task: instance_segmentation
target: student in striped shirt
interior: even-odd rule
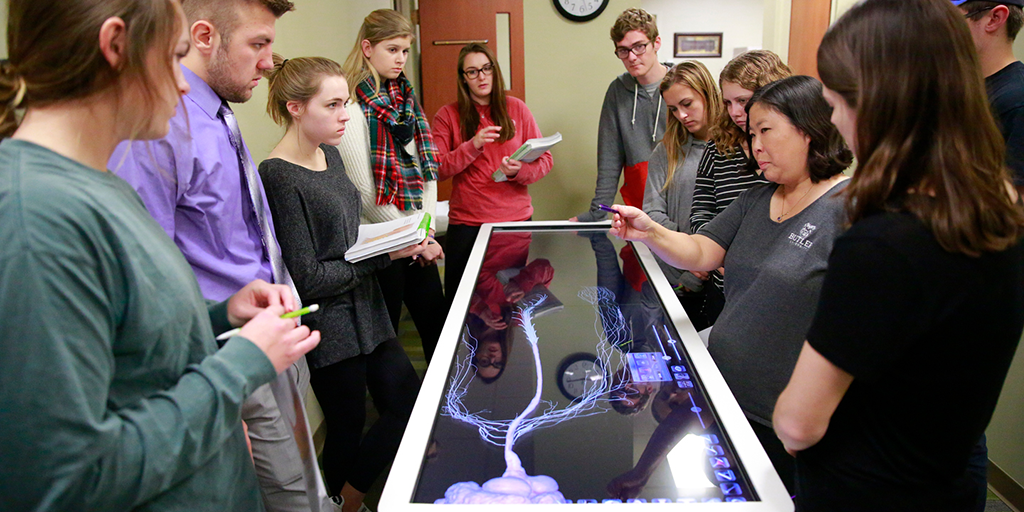
[[[719,82],[727,116],[721,116],[710,130],[710,138],[698,168],[690,217],[690,228],[692,233],[696,233],[729,205],[743,192],[757,183],[768,183],[749,159],[750,152],[747,140],[747,122],[746,105],[756,90],[765,85],[792,75],[791,71],[775,53],[765,50],[754,50],[743,53],[731,60],[722,71]],[[711,273],[711,277],[719,293],[711,293],[708,300],[712,302],[708,307],[713,309],[715,298],[725,299],[722,295],[724,269],[719,269]],[[718,304],[716,309],[721,310],[722,305]]]

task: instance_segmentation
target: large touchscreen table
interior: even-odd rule
[[[566,504],[648,509],[665,503],[690,504],[699,509],[789,511],[793,505],[722,378],[646,247],[624,243],[607,235],[607,226],[557,223],[518,223],[483,226],[379,505],[382,512],[464,504],[519,504],[534,511]]]

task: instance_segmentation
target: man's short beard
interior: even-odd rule
[[[229,61],[225,42],[223,41],[209,62],[208,73],[209,85],[222,99],[232,103],[244,103],[252,97],[252,89],[248,87],[248,80],[242,85],[238,85],[229,68]]]

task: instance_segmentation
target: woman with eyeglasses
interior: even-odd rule
[[[446,235],[445,291],[451,301],[462,277],[473,244],[482,223],[523,221],[531,218],[533,209],[528,187],[548,174],[554,162],[549,151],[532,162],[522,162],[508,158],[526,141],[543,136],[534,118],[524,102],[517,98],[506,95],[504,80],[496,58],[490,48],[483,44],[471,43],[462,48],[458,60],[458,100],[441,108],[434,118],[433,132],[440,156],[439,179],[452,179],[452,195],[450,201],[449,225]]]

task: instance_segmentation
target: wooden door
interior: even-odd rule
[[[525,101],[525,86],[522,0],[419,0],[418,16],[420,27],[421,96],[425,113],[431,120],[440,108],[457,100],[458,74],[457,69],[458,55],[462,47],[470,41],[485,42],[496,55],[502,66],[508,93]],[[450,199],[451,180],[439,183],[438,200]]]
[[[832,0],[792,0],[789,55],[788,64],[795,74],[809,75],[818,78],[816,62],[817,52],[824,35],[829,26]]]

